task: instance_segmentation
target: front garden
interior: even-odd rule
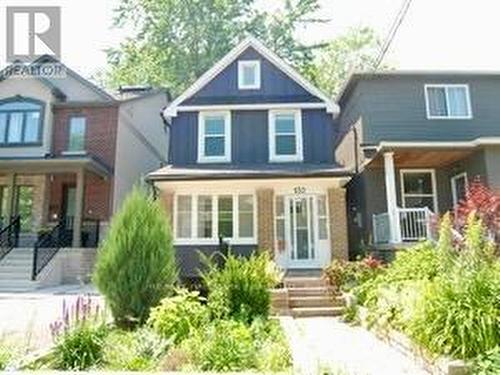
[[[445,216],[440,224],[439,241],[422,243],[409,250],[399,252],[393,262],[387,266],[371,257],[355,262],[333,262],[326,272],[332,284],[343,291],[355,296],[358,304],[353,304],[347,309],[345,318],[353,322],[361,318],[366,325],[382,335],[395,331],[402,333],[429,358],[443,356],[454,359],[465,360],[476,374],[500,374],[500,261],[496,253],[498,244],[494,242],[488,234],[488,229],[474,212],[468,218],[461,235],[453,230],[450,215]]]
[[[291,358],[287,343],[278,321],[270,318],[270,290],[281,278],[266,252],[247,259],[241,259],[229,254],[222,263],[205,258],[207,268],[201,276],[208,295],[205,299],[197,292],[178,287],[170,226],[159,203],[152,200],[142,191],[136,190],[127,199],[122,210],[115,216],[106,240],[100,251],[93,280],[106,301],[106,309],[89,297],[81,297],[72,305],[63,307],[61,318],[50,325],[55,345],[47,352],[19,367],[29,369],[143,371],[237,371],[281,372],[291,369]],[[9,367],[9,358],[0,350],[0,368]]]

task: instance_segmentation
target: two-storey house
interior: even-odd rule
[[[270,252],[279,265],[285,269],[324,267],[334,257],[347,258],[347,239],[344,186],[349,179],[349,173],[335,162],[334,142],[338,134],[338,106],[271,51],[254,38],[248,38],[234,48],[165,109],[164,115],[169,123],[170,131],[169,165],[149,175],[159,190],[172,222],[175,245],[182,277],[198,277],[199,251],[208,254],[218,251],[220,238],[227,242],[234,253],[247,254],[257,249]]]
[[[433,236],[433,214],[442,214],[453,209],[464,196],[470,181],[477,178],[494,190],[500,191],[500,108],[497,103],[500,90],[500,74],[461,72],[394,72],[355,73],[347,83],[338,99],[342,112],[340,118],[340,130],[336,152],[339,161],[356,170],[357,174],[348,185],[348,205],[351,248],[354,254],[358,249],[368,246],[379,248],[399,248],[407,244]]]
[[[115,96],[107,93],[51,57],[44,57],[35,62],[39,65],[47,63],[62,66],[64,75],[53,77],[34,76],[21,78],[4,74],[0,82],[0,248],[0,288],[27,285],[30,279],[40,280],[38,275],[54,256],[60,247],[95,248],[99,237],[105,231],[111,216],[119,207],[127,192],[149,172],[166,163],[167,133],[158,111],[168,103],[168,93],[163,90],[137,90],[130,88],[123,90]],[[12,238],[14,220],[19,217],[20,224],[16,244]],[[24,252],[25,263],[12,261]],[[8,266],[22,264],[22,269]]]

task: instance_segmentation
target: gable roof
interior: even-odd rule
[[[326,105],[327,112],[336,114],[340,111],[338,105],[329,98],[323,92],[313,85],[275,53],[269,49],[262,43],[254,37],[249,36],[235,47],[207,71],[169,105],[164,109],[163,114],[166,117],[175,117],[179,106],[187,99],[191,97],[199,91],[241,55],[247,48],[252,47],[259,53],[289,77],[311,94],[321,99]]]

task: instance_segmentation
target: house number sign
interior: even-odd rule
[[[293,193],[297,195],[304,194],[306,193],[306,188],[302,186],[296,186],[298,187],[294,187],[293,191],[295,192]]]

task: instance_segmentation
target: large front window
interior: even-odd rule
[[[204,195],[178,195],[176,199],[175,218],[174,223],[177,242],[194,243],[218,243],[220,236],[232,243],[255,243],[255,197],[251,194],[232,194]]]
[[[432,212],[437,212],[436,184],[434,170],[401,170],[401,179],[402,201],[403,207],[408,208],[417,208],[428,207]]]
[[[0,145],[26,145],[37,144],[41,142],[42,119],[42,105],[36,101],[28,100],[20,100],[0,102]]]
[[[199,116],[198,137],[198,162],[229,162],[231,158],[231,129],[230,112],[201,112]]]
[[[278,110],[280,111],[269,111],[269,151],[270,161],[279,162],[283,162],[302,161],[303,157],[302,150],[302,135],[301,110],[284,111]]]

